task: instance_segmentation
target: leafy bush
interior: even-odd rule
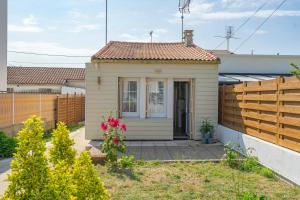
[[[51,190],[49,169],[47,160],[45,156],[46,146],[43,140],[43,135],[44,133],[42,120],[38,117],[34,116],[24,122],[24,129],[19,131],[17,139],[18,143],[14,157],[15,158],[11,163],[11,172],[9,175],[8,179],[10,183],[7,190],[6,190],[4,199],[31,199],[36,200],[53,199],[53,190]]]
[[[240,168],[241,170],[251,172],[258,171],[261,167],[261,166],[258,161],[258,158],[253,156],[249,156],[245,158],[242,162]]]
[[[125,137],[124,133],[127,129],[126,125],[125,124],[121,124],[121,122],[119,119],[109,116],[101,123],[101,128],[103,132],[103,135],[104,141],[101,147],[101,152],[106,153],[106,157],[108,161],[116,164],[117,163],[118,153],[122,154],[126,153],[126,146],[124,142]]]
[[[74,141],[69,137],[70,132],[67,127],[63,122],[59,122],[57,125],[57,130],[56,128],[53,132],[52,137],[51,143],[52,141],[53,146],[50,150],[50,161],[54,164],[56,164],[61,161],[64,161],[66,164],[71,165],[74,163],[76,152],[74,148],[72,146],[74,145]]]
[[[247,192],[243,194],[240,199],[243,200],[267,200],[270,198],[266,198],[268,197],[261,195],[259,195],[252,193]]]
[[[105,188],[94,167],[91,160],[89,153],[85,150],[76,161],[75,160],[73,175],[73,183],[75,187],[75,191],[74,196],[79,200],[94,199],[98,199],[103,200],[110,199],[110,196],[108,192]]]
[[[119,161],[120,164],[123,169],[130,169],[130,170],[132,169],[134,165],[135,159],[133,155],[129,156],[122,156],[120,160]]]
[[[260,170],[260,174],[265,177],[270,178],[275,178],[275,174],[271,169],[264,167],[263,166]]]
[[[17,143],[15,138],[11,137],[9,137],[4,133],[0,131],[0,157],[4,158],[8,158],[13,156],[13,154],[15,151],[16,145]]]
[[[55,199],[60,200],[71,199],[75,196],[72,196],[75,191],[74,184],[73,186],[72,179],[72,170],[69,166],[69,164],[68,164],[63,161],[59,161],[54,167],[54,168],[51,172],[51,187],[53,188],[54,194]]]
[[[295,64],[294,63],[290,63],[290,64],[293,68],[294,69],[290,70],[290,74],[295,75],[300,75],[300,67],[299,67]]]
[[[225,155],[224,159],[225,163],[226,164],[232,168],[239,168],[241,165],[241,154],[237,151],[241,149],[240,148],[239,144],[230,142],[232,143],[225,144]]]

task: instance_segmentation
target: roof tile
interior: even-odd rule
[[[207,61],[217,61],[218,59],[216,56],[205,50],[195,45],[188,47],[183,44],[185,43],[147,43],[131,42],[127,42],[111,41],[104,47],[95,54],[92,58],[92,60],[97,59],[125,60],[129,59],[136,60],[184,60]]]

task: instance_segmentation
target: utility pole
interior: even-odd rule
[[[182,43],[184,40],[184,13],[188,13],[190,12],[189,8],[191,1],[192,0],[179,0],[179,11],[181,14],[181,31]]]
[[[153,41],[153,35],[154,31],[152,29],[149,34],[150,34],[150,40],[152,44]]]
[[[235,37],[234,36],[234,27],[232,26],[226,26],[225,29],[225,36],[214,36],[220,38],[225,38],[227,42],[227,51],[231,50],[230,49],[230,39],[240,39]]]
[[[105,41],[107,45],[108,42],[108,0],[106,0],[106,26]]]

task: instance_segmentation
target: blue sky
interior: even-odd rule
[[[48,0],[9,0],[8,50],[55,54],[80,55],[91,55],[104,45],[105,37],[105,0],[62,0],[58,1]],[[154,42],[165,42],[180,41],[181,33],[180,17],[178,11],[178,0],[109,0],[109,40],[134,41],[150,41],[149,32],[154,30]],[[204,48],[213,49],[223,40],[213,36],[225,34],[225,26],[231,25],[237,27],[259,7],[264,3],[268,2],[259,13],[248,22],[235,36],[241,39],[231,40],[231,50],[235,50],[243,40],[248,37],[265,18],[280,4],[281,0],[192,0],[191,13],[185,17],[185,28],[195,30],[195,43]],[[288,0],[263,27],[246,43],[235,53],[250,53],[253,48],[255,54],[300,54],[300,0]],[[8,53],[9,64],[28,66],[85,66],[80,63],[88,62],[90,58],[72,58],[37,56]],[[73,64],[43,64],[45,63],[75,63]],[[226,49],[225,43],[218,49]],[[11,61],[17,61],[22,63],[15,63]],[[40,63],[42,64],[34,64],[30,62]]]

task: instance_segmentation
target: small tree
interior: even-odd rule
[[[88,152],[86,151],[85,150],[75,162],[73,172],[73,183],[75,186],[75,191],[74,195],[78,200],[93,199],[105,200],[110,198],[110,196],[103,183],[99,177],[92,163],[91,158]]]
[[[27,199],[36,200],[53,199],[53,190],[51,190],[49,169],[46,157],[45,156],[46,146],[43,140],[43,136],[44,132],[43,127],[43,121],[38,117],[34,116],[24,122],[24,129],[20,130],[17,138],[18,144],[14,158],[11,163],[11,172],[8,177],[10,184],[4,195],[4,199],[9,199],[20,200]]]
[[[291,70],[290,69],[290,74],[296,75],[300,75],[300,69],[296,64],[292,63],[289,64],[294,68]]]
[[[51,172],[51,184],[54,191],[54,199],[59,200],[68,200],[73,198],[72,194],[74,193],[74,186],[72,182],[72,171],[69,165],[63,161],[59,161]]]
[[[63,122],[59,122],[57,125],[57,129],[53,130],[52,141],[53,146],[50,150],[50,161],[55,165],[61,161],[64,161],[66,164],[71,165],[74,163],[76,152],[74,148],[72,146],[74,145],[74,141],[69,137],[70,132],[67,127]]]

